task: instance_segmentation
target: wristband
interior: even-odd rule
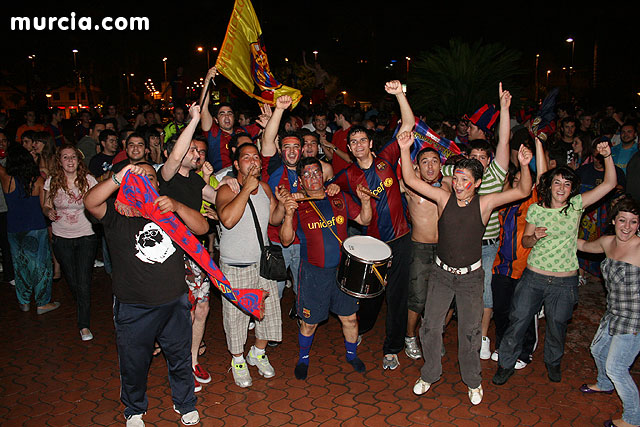
[[[116,177],[116,174],[112,174],[111,177],[113,182],[118,186],[122,185],[121,184]]]
[[[611,157],[612,154],[610,153],[609,155],[605,156],[602,157],[605,158]]]

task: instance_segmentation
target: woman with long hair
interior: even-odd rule
[[[499,367],[493,379],[494,384],[503,385],[514,372],[514,368],[521,349],[524,335],[531,320],[544,303],[546,322],[546,330],[544,350],[544,360],[550,382],[561,382],[561,366],[568,322],[572,315],[574,306],[578,300],[578,274],[577,244],[579,221],[585,209],[597,202],[616,186],[617,180],[609,143],[603,142],[597,145],[597,152],[603,156],[605,168],[604,182],[591,190],[579,195],[580,179],[570,167],[562,166],[553,169],[542,175],[538,186],[539,202],[529,207],[522,243],[523,248],[532,248],[527,260],[527,265],[514,292],[510,317],[510,325],[503,336],[499,350]]]
[[[76,301],[78,326],[82,341],[92,340],[93,336],[90,330],[90,290],[94,260],[97,247],[97,239],[85,214],[83,199],[87,191],[98,183],[89,172],[85,164],[81,160],[81,153],[73,145],[63,145],[57,152],[50,175],[44,183],[44,191],[42,211],[52,222],[52,244],[56,258],[60,263],[62,271]]]
[[[51,135],[45,131],[40,132],[36,132],[33,139],[32,148],[38,167],[43,178],[46,179],[49,175],[56,162],[55,155],[56,157],[56,148],[55,141]]]
[[[640,399],[638,388],[629,372],[630,368],[640,351],[640,239],[637,235],[640,223],[640,207],[633,199],[626,197],[617,202],[612,209],[612,220],[615,230],[615,235],[604,236],[592,242],[579,239],[577,245],[579,250],[592,253],[603,253],[607,256],[602,262],[601,267],[607,290],[607,307],[591,345],[591,352],[595,360],[597,369],[597,380],[595,384],[583,384],[579,390],[586,394],[603,393],[611,394],[615,389],[623,404],[623,413],[621,419],[605,421],[605,426],[640,426]]]
[[[37,306],[37,313],[42,314],[56,309],[60,306],[60,302],[51,302],[52,272],[52,265],[50,249],[47,237],[47,226],[40,205],[40,198],[43,194],[44,181],[30,152],[19,144],[14,144],[9,147],[6,168],[0,166],[0,180],[8,207],[7,220],[8,239],[10,244],[15,276],[16,294],[22,311],[29,311],[32,294]]]

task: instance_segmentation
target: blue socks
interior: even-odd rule
[[[298,340],[299,342],[299,359],[294,371],[295,377],[298,379],[303,380],[307,378],[308,367],[309,363],[309,353],[313,340],[315,334],[308,337],[299,332]]]
[[[352,343],[345,341],[346,355],[346,359],[349,364],[351,364],[355,371],[360,372],[365,372],[366,368],[364,364],[357,356],[357,342]]]

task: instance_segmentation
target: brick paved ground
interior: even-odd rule
[[[221,325],[220,302],[215,299],[205,334],[208,350],[201,360],[214,377],[197,396],[203,426],[274,426],[287,425],[404,426],[421,425],[444,426],[582,426],[601,425],[604,420],[621,415],[621,405],[617,395],[584,396],[576,389],[583,383],[595,379],[595,366],[587,349],[604,308],[604,290],[598,282],[590,282],[580,289],[580,301],[569,329],[561,384],[549,383],[542,359],[542,347],[537,350],[532,364],[515,374],[507,384],[499,388],[489,382],[497,366],[493,361],[483,361],[484,401],[476,407],[471,406],[457,368],[456,322],[450,323],[445,337],[446,355],[443,360],[444,377],[425,395],[417,397],[410,391],[423,363],[400,355],[400,367],[394,371],[381,370],[382,321],[364,339],[358,353],[369,369],[366,375],[355,373],[344,360],[344,348],[338,321],[334,318],[320,327],[312,349],[308,381],[304,382],[294,379],[293,367],[297,359],[297,330],[294,321],[284,318],[284,343],[268,353],[277,373],[273,379],[265,380],[251,367],[254,384],[250,389],[241,389],[233,383]],[[81,342],[75,323],[75,309],[65,280],[54,284],[53,297],[64,304],[59,310],[40,316],[19,311],[13,287],[0,282],[0,296],[2,300],[0,348],[0,424],[4,426],[96,426],[123,425],[122,406],[119,400],[119,378],[111,312],[110,279],[98,268],[94,276],[92,326],[95,339],[89,342]],[[149,377],[149,410],[144,419],[148,426],[166,426],[179,424],[177,414],[173,413],[164,358],[154,358]],[[289,311],[293,293],[286,290],[282,312]],[[636,380],[640,381],[640,367],[637,362],[632,371]],[[545,324],[542,320],[540,330],[543,337]]]

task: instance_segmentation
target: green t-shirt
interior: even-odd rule
[[[545,208],[537,204],[530,205],[526,219],[527,223],[540,227],[546,227],[547,236],[541,239],[534,245],[528,258],[528,265],[548,272],[567,272],[577,270],[579,266],[577,256],[577,244],[578,228],[583,211],[581,195],[575,195],[569,202],[569,206],[566,213],[560,212],[565,208]]]

